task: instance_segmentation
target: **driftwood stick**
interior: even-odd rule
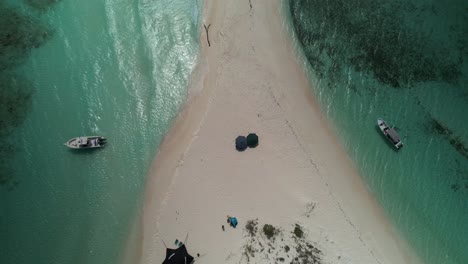
[[[210,23],[207,27],[204,23],[204,29],[205,27],[206,35],[209,48],[211,46],[209,38],[209,29],[211,25]]]

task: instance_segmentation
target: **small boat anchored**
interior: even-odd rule
[[[379,127],[382,132],[390,142],[394,145],[396,149],[399,149],[404,146],[403,145],[402,141],[401,141],[399,136],[397,133],[393,128],[388,126],[383,119],[380,118],[376,120]]]
[[[73,149],[86,149],[99,148],[103,147],[106,143],[106,138],[105,138],[101,136],[82,136],[80,137],[73,138],[64,143],[65,147],[66,146]]]

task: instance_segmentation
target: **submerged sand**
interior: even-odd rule
[[[197,68],[193,74],[189,100],[166,137],[152,167],[148,180],[141,226],[141,263],[161,263],[165,256],[163,240],[168,247],[174,246],[174,239],[185,240],[191,255],[201,254],[196,263],[285,263],[310,257],[321,263],[415,263],[419,262],[398,235],[368,190],[321,113],[288,34],[285,30],[280,1],[257,0],[233,1],[205,0],[204,22],[209,28],[210,48],[207,44],[205,30],[201,31],[202,53]],[[234,141],[238,135],[246,135],[251,132],[258,133],[260,144],[241,153],[235,150]],[[234,229],[226,224],[226,215],[236,216],[240,224]],[[262,229],[267,224],[274,228],[274,236],[270,238]],[[250,229],[244,228],[248,222]]]

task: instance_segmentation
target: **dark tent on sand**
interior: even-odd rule
[[[162,264],[189,264],[193,263],[194,259],[188,252],[184,243],[183,245],[176,249],[174,249],[166,248],[166,257]]]
[[[247,136],[246,140],[247,138],[247,145],[251,148],[253,148],[257,146],[259,141],[258,138],[258,137],[255,133],[251,133]]]
[[[247,147],[247,141],[246,137],[242,136],[238,136],[235,141],[236,147],[237,150],[240,151],[244,151]]]

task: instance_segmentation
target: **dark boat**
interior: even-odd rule
[[[402,141],[401,141],[399,136],[397,132],[391,127],[387,125],[383,119],[379,118],[378,120],[377,118],[377,123],[380,129],[387,139],[394,145],[396,149],[399,149],[404,146],[403,145]]]

